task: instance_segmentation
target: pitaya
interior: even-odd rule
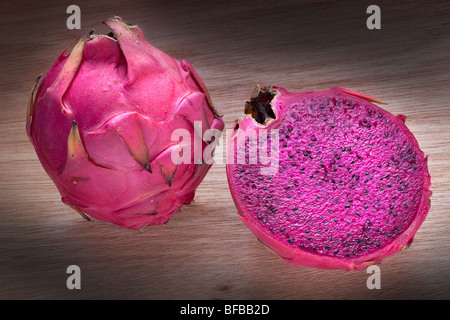
[[[227,175],[231,192],[240,217],[252,232],[269,248],[289,264],[328,269],[363,270],[368,265],[381,262],[383,258],[409,246],[416,232],[424,220],[430,208],[430,178],[427,167],[427,160],[413,135],[404,124],[405,116],[401,115],[395,116],[375,105],[378,101],[366,95],[345,88],[333,88],[329,91],[292,93],[281,87],[260,88],[247,103],[244,116],[236,122],[233,132],[229,133],[227,150]]]
[[[206,86],[187,60],[178,61],[145,41],[143,33],[138,27],[126,24],[117,16],[103,22],[113,31],[107,35],[87,34],[75,45],[70,55],[61,54],[37,88],[38,80],[30,95],[27,119],[27,133],[44,168],[61,193],[62,201],[83,215],[133,229],[164,223],[179,211],[180,206],[191,203],[196,189],[213,163],[212,153],[216,142],[203,137],[207,130],[209,137],[218,137],[225,124],[214,109]],[[172,161],[172,155],[182,151],[184,162]],[[207,160],[201,157],[208,146],[210,156]],[[186,141],[177,129],[190,134]],[[187,150],[188,144],[193,150]],[[183,144],[179,143],[181,135]]]

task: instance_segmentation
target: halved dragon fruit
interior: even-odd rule
[[[179,211],[180,206],[191,203],[196,189],[213,163],[212,155],[216,141],[205,136],[218,138],[225,125],[214,108],[205,85],[188,61],[178,61],[145,41],[143,33],[138,27],[126,24],[118,16],[104,21],[113,31],[107,35],[87,34],[77,43],[69,55],[61,54],[36,89],[39,79],[30,95],[27,119],[27,133],[45,170],[54,182],[62,196],[62,201],[86,217],[91,216],[97,219],[133,229],[139,229],[148,225],[162,224]],[[183,151],[182,160],[176,155]]]
[[[329,91],[292,93],[283,88],[273,86],[258,89],[246,106],[245,114],[236,124],[228,139],[227,164],[227,174],[231,192],[241,219],[262,242],[289,264],[329,269],[360,270],[410,245],[416,232],[424,220],[430,208],[430,178],[427,167],[427,160],[413,135],[404,124],[405,115],[394,116],[371,102],[379,102],[367,95],[343,88],[333,88]]]

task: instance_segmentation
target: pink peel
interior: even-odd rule
[[[128,228],[139,230],[146,226],[163,224],[179,211],[180,206],[188,204],[193,200],[196,189],[213,163],[196,165],[189,163],[173,164],[170,151],[179,143],[171,140],[172,131],[182,128],[192,136],[205,133],[208,129],[223,130],[225,124],[215,110],[205,85],[188,61],[179,61],[147,43],[142,32],[137,26],[130,26],[117,16],[106,20],[105,24],[112,29],[114,36],[87,34],[80,39],[68,55],[63,51],[44,77],[37,81],[30,93],[27,114],[27,133],[45,170],[57,187],[62,197],[62,201],[86,218],[90,217]],[[201,123],[202,131],[197,133],[194,125],[197,121]],[[201,151],[209,144],[204,142],[201,147]]]
[[[362,98],[370,102],[371,102],[382,104],[386,104],[370,96],[359,92],[344,88],[340,87],[335,87],[331,89],[340,91],[344,93],[352,95],[358,97]]]

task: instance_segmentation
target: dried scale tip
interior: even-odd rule
[[[213,153],[215,144],[202,142],[206,131],[211,132],[214,140],[218,139],[224,127],[223,121],[214,108],[206,86],[191,64],[185,60],[179,61],[149,44],[139,27],[125,23],[121,18],[116,16],[103,21],[112,31],[106,35],[88,33],[79,40],[68,55],[65,49],[38,85],[38,79],[30,94],[27,115],[27,132],[42,165],[57,187],[62,197],[62,201],[89,220],[89,217],[137,230],[147,226],[164,224],[179,211],[181,206],[191,204],[197,188],[213,163],[204,161],[194,166],[194,146],[184,145],[181,153],[171,134],[181,129],[192,137],[200,136],[201,154],[207,146]],[[172,154],[188,154],[180,163],[173,163]]]
[[[257,94],[245,103],[245,114],[250,114],[257,123],[265,125],[268,120],[272,120],[276,119],[276,117],[272,107],[272,99],[275,97],[276,93],[270,86],[261,88],[259,85],[256,90]]]
[[[260,89],[246,104],[245,115],[238,124],[242,130],[240,134],[229,135],[229,139],[245,137],[249,151],[251,143],[261,146],[261,141],[246,134],[249,130],[258,131],[267,127],[260,125],[270,121],[270,129],[277,129],[279,133],[279,150],[269,143],[271,151],[278,150],[276,162],[259,160],[250,164],[250,156],[239,162],[239,153],[230,140],[228,146],[227,174],[231,193],[238,210],[239,217],[260,240],[288,264],[328,269],[361,270],[409,246],[416,232],[425,219],[430,207],[430,178],[427,166],[427,160],[413,135],[405,125],[403,116],[395,116],[373,104],[377,100],[366,95],[345,88],[333,88],[328,91],[292,93],[283,88],[275,86]],[[263,174],[271,165],[275,170],[269,175]],[[249,121],[249,113],[257,121]],[[268,116],[269,110],[278,117]],[[272,92],[277,92],[275,101]]]
[[[91,220],[78,206],[74,204],[73,204],[70,206],[86,220],[89,221],[91,221]]]
[[[70,131],[67,141],[67,148],[68,152],[67,157],[68,160],[80,157],[84,157],[87,158],[87,154],[83,146],[76,121],[73,121],[71,130]]]
[[[32,119],[34,114],[36,100],[35,102],[35,95],[39,84],[42,77],[42,73],[36,77],[36,78],[34,83],[30,91],[28,100],[27,113],[26,125],[26,129],[28,136],[30,135],[30,131]]]

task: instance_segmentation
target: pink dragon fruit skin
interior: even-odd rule
[[[180,206],[188,204],[193,200],[196,189],[213,163],[204,161],[187,163],[174,164],[171,157],[172,150],[179,147],[179,141],[172,141],[172,133],[178,129],[186,129],[191,135],[191,143],[209,129],[219,135],[224,127],[223,121],[216,113],[205,85],[188,61],[178,61],[146,42],[142,31],[136,26],[130,26],[116,16],[103,22],[113,31],[113,35],[85,35],[74,47],[70,55],[61,54],[38,86],[39,78],[30,96],[27,118],[27,133],[44,168],[61,193],[62,201],[83,215],[131,229],[140,229],[149,225],[158,225],[166,222],[179,211]],[[211,142],[201,140],[203,151]]]
[[[246,114],[237,121],[233,131],[228,135],[227,154],[227,175],[231,193],[241,219],[254,234],[272,251],[279,255],[288,264],[327,269],[362,270],[371,264],[379,263],[386,257],[408,247],[430,209],[431,183],[427,165],[427,160],[413,135],[404,124],[405,115],[394,116],[371,102],[379,102],[371,97],[348,89],[335,87],[328,91],[292,93],[281,87],[273,86],[259,89],[246,106]],[[251,165],[248,160],[251,151],[246,151],[245,162],[238,162],[237,140],[251,137],[249,131],[278,129],[279,141],[273,140],[267,134],[268,148],[279,150],[276,174],[261,174],[262,169],[274,164],[255,163]],[[260,145],[263,134],[259,136],[256,145]],[[251,150],[248,140],[245,148]]]

